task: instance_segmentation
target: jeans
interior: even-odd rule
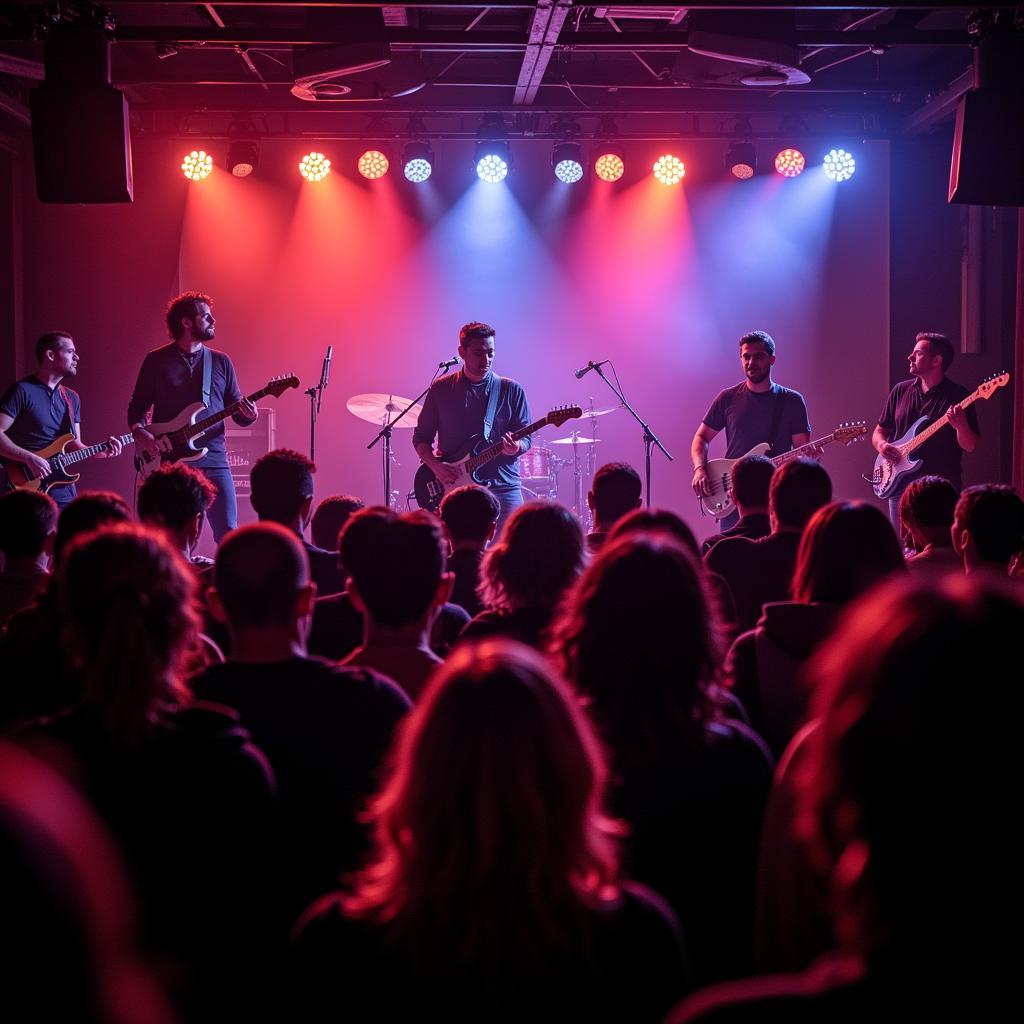
[[[524,500],[521,485],[513,488],[500,488],[490,487],[491,491],[498,500],[500,507],[495,539],[499,541],[501,532],[505,522],[512,513],[523,504]]]
[[[207,518],[213,533],[215,542],[219,544],[223,537],[237,526],[237,505],[235,488],[229,467],[208,467],[196,466],[217,489],[217,494],[212,505],[207,512]]]

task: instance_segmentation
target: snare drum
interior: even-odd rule
[[[549,480],[553,475],[553,455],[550,449],[539,444],[535,444],[519,458],[520,475],[523,480]]]

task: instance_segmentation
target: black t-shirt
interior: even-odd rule
[[[811,431],[804,400],[800,393],[773,383],[771,390],[766,392],[754,392],[742,382],[716,396],[703,420],[704,424],[716,431],[726,430],[727,443],[726,458],[735,459],[743,456],[758,444],[765,442],[771,443],[770,455],[777,455],[792,450],[792,435]],[[769,436],[777,402],[782,405],[778,430],[774,438]]]
[[[80,423],[80,398],[76,392],[62,385],[52,389],[32,374],[11,385],[0,399],[0,411],[12,417],[14,421],[5,433],[13,443],[35,453],[45,448],[62,435],[73,432],[75,424]]]
[[[909,431],[913,423],[922,417],[926,420],[915,431],[915,435],[942,416],[951,405],[960,403],[969,393],[966,388],[946,378],[924,393],[917,377],[896,384],[890,394],[878,422],[879,426],[887,432],[889,441],[895,443]],[[933,474],[946,478],[959,490],[962,486],[962,451],[952,427],[947,425],[942,428],[913,454],[913,459],[922,459],[922,464],[914,475],[905,479],[901,486],[918,476]],[[965,409],[968,424],[975,433],[980,433],[976,412],[973,405]]]

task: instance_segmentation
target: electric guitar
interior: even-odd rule
[[[299,387],[299,379],[294,375],[275,377],[263,388],[212,415],[199,419],[200,414],[208,409],[202,402],[192,404],[182,410],[173,421],[150,424],[145,428],[158,439],[165,438],[171,442],[171,449],[156,456],[139,450],[136,460],[136,468],[143,477],[147,477],[161,464],[180,461],[193,462],[205,456],[209,450],[205,447],[198,448],[196,444],[201,435],[225,419],[242,410],[244,400],[255,402],[268,395],[280,397],[287,389]]]
[[[484,483],[476,474],[486,464],[502,454],[503,441],[491,442],[484,441],[479,433],[469,439],[456,451],[441,457],[441,461],[457,469],[459,476],[453,483],[447,486],[441,482],[427,465],[421,464],[414,478],[414,496],[419,507],[436,512],[448,487],[457,487],[469,482]],[[570,406],[552,410],[543,418],[513,433],[512,438],[517,441],[532,434],[548,424],[559,427],[570,419],[579,418],[584,414],[579,406]]]
[[[740,460],[723,458],[708,461],[706,468],[710,494],[702,495],[698,498],[703,514],[712,516],[718,521],[731,514],[735,506],[731,488],[731,468]],[[861,421],[853,423],[843,423],[830,434],[769,459],[777,467],[800,457],[810,455],[832,443],[851,444],[869,433],[866,422]],[[771,446],[766,442],[757,445],[740,458],[756,455],[764,455]]]
[[[881,453],[877,456],[871,477],[863,477],[872,484],[875,495],[880,498],[888,498],[896,489],[901,479],[914,472],[921,465],[921,460],[910,457],[916,449],[949,423],[948,412],[919,433],[915,433],[928,418],[923,416],[917,419],[902,437],[890,443],[900,450],[901,456],[897,462],[890,462]],[[1009,383],[1010,373],[1002,372],[990,376],[971,394],[958,403],[963,409],[980,398],[989,399],[996,390]]]
[[[21,461],[0,457],[0,465],[6,474],[9,489],[37,490],[46,493],[56,487],[73,485],[80,477],[80,473],[69,473],[66,467],[110,449],[109,441],[69,452],[65,450],[67,445],[76,439],[72,432],[62,436],[45,448],[34,454],[48,461],[49,469],[46,475],[39,476],[33,467]],[[119,443],[125,446],[133,443],[132,434],[118,436]]]

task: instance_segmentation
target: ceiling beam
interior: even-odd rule
[[[931,130],[939,124],[953,118],[958,104],[965,93],[976,85],[976,71],[973,65],[968,68],[942,91],[928,99],[921,107],[906,118],[904,128],[909,134],[920,134]]]
[[[572,0],[537,0],[530,28],[529,39],[520,69],[514,95],[514,105],[528,105],[532,103],[540,86],[554,52],[557,41],[572,4]]]

